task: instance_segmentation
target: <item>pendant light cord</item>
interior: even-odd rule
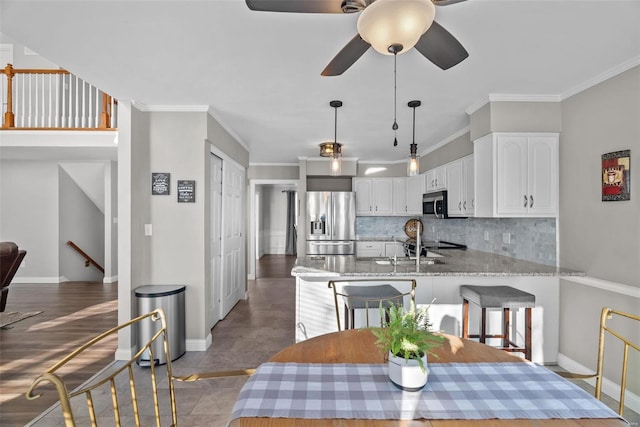
[[[334,153],[336,148],[335,145],[337,142],[337,107],[334,107]]]
[[[398,127],[397,120],[397,52],[394,52],[394,121],[392,127],[394,131],[394,141],[393,145],[396,146],[398,145],[397,138],[397,131]]]
[[[413,137],[412,141],[415,145],[415,111],[416,107],[413,107]]]

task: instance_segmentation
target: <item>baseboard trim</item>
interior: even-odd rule
[[[127,361],[131,359],[136,353],[137,349],[136,347],[132,347],[128,349],[117,348],[116,351],[115,356],[115,360],[123,360]]]
[[[250,280],[256,280],[256,277],[254,273],[250,273],[252,274],[248,274],[247,279]]]
[[[186,339],[186,351],[205,351],[211,346],[212,342],[212,337],[210,333],[203,339]]]
[[[559,352],[557,358],[559,366],[568,371],[578,373],[587,373],[594,372],[591,368],[586,367]],[[620,389],[620,385],[604,377],[602,387],[602,392],[617,401],[619,400]],[[627,390],[625,391],[625,406],[637,413],[640,413],[640,396]],[[595,388],[595,379],[593,378],[583,380]]]
[[[118,276],[116,275],[108,277],[105,276],[103,279],[103,283],[107,284],[114,283],[118,281]]]
[[[26,277],[15,277],[12,279],[12,283],[30,283],[28,284],[35,283],[39,284],[42,283],[54,283],[56,284],[61,283],[65,280],[64,276],[56,277]]]

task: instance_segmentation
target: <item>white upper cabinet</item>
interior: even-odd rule
[[[448,215],[463,217],[474,216],[474,208],[475,204],[474,195],[474,183],[473,154],[449,163],[446,166],[446,176],[448,199]]]
[[[393,188],[393,214],[400,215],[407,214],[408,209],[407,204],[408,200],[407,191],[407,178],[403,177],[393,178],[394,185]]]
[[[434,191],[443,190],[447,188],[446,175],[446,166],[443,165],[430,170],[426,172],[425,187],[425,192],[430,192]]]
[[[356,194],[356,215],[362,216],[371,215],[393,215],[393,189],[394,183],[393,178],[353,178],[353,189]]]
[[[423,184],[424,182],[424,175],[417,175],[417,176],[406,177],[407,201],[407,214],[412,215],[422,215],[422,196],[424,192]]]
[[[352,178],[353,190],[356,194],[356,215],[361,216],[403,216],[420,215],[422,211],[422,199],[424,175],[417,176],[390,178]]]
[[[558,133],[494,133],[474,141],[475,195],[476,216],[489,217],[552,217],[557,215],[558,209]]]

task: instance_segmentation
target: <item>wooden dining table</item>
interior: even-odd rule
[[[462,419],[448,420],[432,419],[398,420],[346,419],[315,419],[247,417],[232,420],[230,427],[370,427],[422,427],[426,426],[439,427],[505,427],[509,426],[524,427],[593,427],[597,426],[612,427],[629,426],[623,420],[614,418],[584,419]],[[320,336],[289,346],[270,358],[268,362],[323,363],[329,364],[334,363],[386,363],[384,353],[375,345],[376,337],[368,329],[353,329]],[[445,334],[445,343],[429,356],[429,364],[443,363],[526,362],[522,358],[484,344]]]

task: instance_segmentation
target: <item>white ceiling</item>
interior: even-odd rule
[[[525,96],[542,95],[564,96],[618,68],[640,63],[640,0],[472,0],[436,9],[436,19],[463,44],[471,56],[448,71],[440,70],[413,49],[397,57],[399,146],[393,148],[393,58],[370,50],[341,76],[323,77],[319,74],[336,53],[356,34],[357,15],[268,13],[250,11],[243,0],[155,1],[57,1],[0,0],[1,32],[120,99],[129,99],[148,106],[209,106],[213,115],[250,150],[250,163],[297,163],[299,157],[318,157],[318,143],[334,139],[334,110],[328,104],[333,99],[343,100],[344,106],[338,109],[338,141],[344,143],[343,155],[363,161],[399,161],[407,158],[412,136],[412,111],[406,103],[414,98],[423,102],[416,112],[416,141],[422,153],[468,127],[467,109],[493,94]]]

